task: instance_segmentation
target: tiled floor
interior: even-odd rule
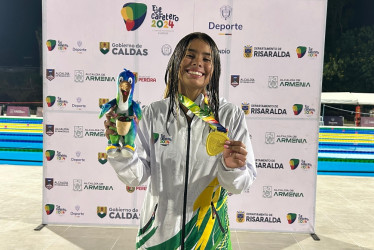
[[[59,226],[53,225],[48,225],[40,231],[33,231],[41,222],[42,184],[42,167],[22,166],[0,165],[0,245],[0,249],[18,249],[22,250],[29,249],[67,250],[74,249],[102,250],[111,249],[134,249],[136,229],[119,227],[82,227],[66,225]],[[236,231],[232,232],[233,247],[240,250],[253,249],[265,250],[270,249],[316,249],[321,250],[374,249],[374,177],[366,177],[318,176],[317,186],[316,223],[316,232],[321,241],[314,241],[309,235],[303,234],[279,233],[261,233]]]

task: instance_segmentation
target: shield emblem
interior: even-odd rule
[[[102,105],[110,101],[108,100],[110,99],[104,98],[99,98],[99,107],[102,108]]]
[[[242,109],[247,116],[250,112],[249,113],[250,109],[250,104],[248,103],[242,103],[241,108],[242,106]]]
[[[289,163],[290,163],[291,170],[295,170],[298,166],[300,161],[298,160],[300,159],[290,159]]]
[[[100,50],[104,55],[108,53],[110,49],[110,43],[108,42],[100,42],[100,47],[99,45]]]
[[[247,58],[251,58],[253,53],[253,47],[250,45],[246,45],[248,46],[244,46],[244,57]]]
[[[291,224],[296,220],[297,214],[293,213],[288,213],[287,216],[288,224]]]
[[[271,88],[278,88],[278,77],[276,76],[269,76],[268,83],[268,87]]]
[[[272,187],[270,186],[263,186],[263,198],[272,198]]]
[[[266,132],[265,135],[265,143],[268,144],[274,144],[275,142],[275,133],[273,132]]]
[[[102,152],[99,152],[98,155],[98,160],[101,164],[105,164],[107,161],[107,154]]]
[[[100,218],[104,218],[106,216],[107,212],[107,207],[102,207],[98,206],[97,209],[97,214]]]
[[[73,190],[76,191],[82,191],[82,180],[80,179],[73,179]]]
[[[53,150],[46,150],[45,154],[47,161],[51,161],[54,157],[55,155],[55,151]]]
[[[49,190],[53,188],[53,178],[45,178],[45,187]]]
[[[46,125],[46,134],[50,136],[52,136],[54,133],[54,125]]]
[[[244,222],[245,218],[245,213],[242,211],[237,211],[236,220],[239,224],[240,223]]]
[[[52,81],[55,77],[55,69],[46,69],[46,78],[50,81]]]
[[[83,126],[74,126],[74,137],[77,138],[83,138]]]
[[[234,88],[235,87],[239,85],[239,81],[240,77],[239,75],[231,75],[231,84]]]
[[[77,82],[83,82],[84,80],[84,71],[82,70],[75,70],[74,73],[74,81]]]
[[[220,9],[222,19],[223,17],[226,20],[231,16],[232,10],[231,6],[227,5],[224,6],[223,5]]]
[[[46,100],[48,107],[52,107],[54,104],[56,100],[56,97],[54,96],[48,96],[47,95]]]
[[[135,187],[126,186],[126,190],[130,193],[133,193],[135,191]]]
[[[46,214],[49,215],[53,213],[55,207],[54,204],[46,204],[45,207]]]
[[[51,51],[55,48],[56,44],[56,40],[47,40],[46,44],[49,51]]]

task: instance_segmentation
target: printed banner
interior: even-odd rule
[[[220,95],[241,108],[245,114],[255,154],[258,177],[253,186],[239,195],[229,195],[229,212],[231,228],[243,230],[313,233],[315,226],[315,213],[319,115],[327,0],[294,0],[212,1],[155,1],[129,2],[116,0],[109,2],[99,0],[63,1],[43,1],[43,50],[44,126],[43,223],[50,224],[138,225],[141,207],[147,186],[128,187],[120,181],[107,161],[105,150],[107,140],[104,134],[103,118],[99,120],[100,106],[116,96],[116,76],[125,68],[135,72],[137,79],[133,98],[144,106],[163,98],[165,86],[164,80],[167,63],[178,41],[187,34],[196,31],[207,33],[217,42],[221,58]],[[132,9],[135,5],[140,11],[132,17],[122,14],[123,7]]]

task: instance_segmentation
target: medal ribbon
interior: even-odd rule
[[[210,109],[208,105],[208,101],[206,96],[204,97],[205,107],[202,109],[191,100],[187,97],[181,94],[179,94],[179,101],[194,114],[201,119],[209,124],[209,125],[214,131],[217,130],[220,132],[226,133],[227,129],[222,126],[218,121],[214,119],[214,116]]]

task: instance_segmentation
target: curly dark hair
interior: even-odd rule
[[[167,115],[167,119],[168,121],[171,115],[176,116],[176,105],[179,105],[178,100],[178,93],[179,71],[181,62],[185,55],[188,47],[192,40],[199,39],[205,42],[210,46],[211,50],[211,55],[213,68],[213,72],[209,83],[206,88],[206,92],[208,96],[209,102],[209,106],[213,113],[216,120],[219,121],[218,115],[219,103],[219,80],[221,71],[221,67],[219,51],[217,46],[213,39],[208,35],[204,33],[199,32],[195,32],[187,35],[179,41],[175,48],[173,53],[168,63],[165,75],[166,88],[164,97],[166,98],[169,97],[169,109]]]

